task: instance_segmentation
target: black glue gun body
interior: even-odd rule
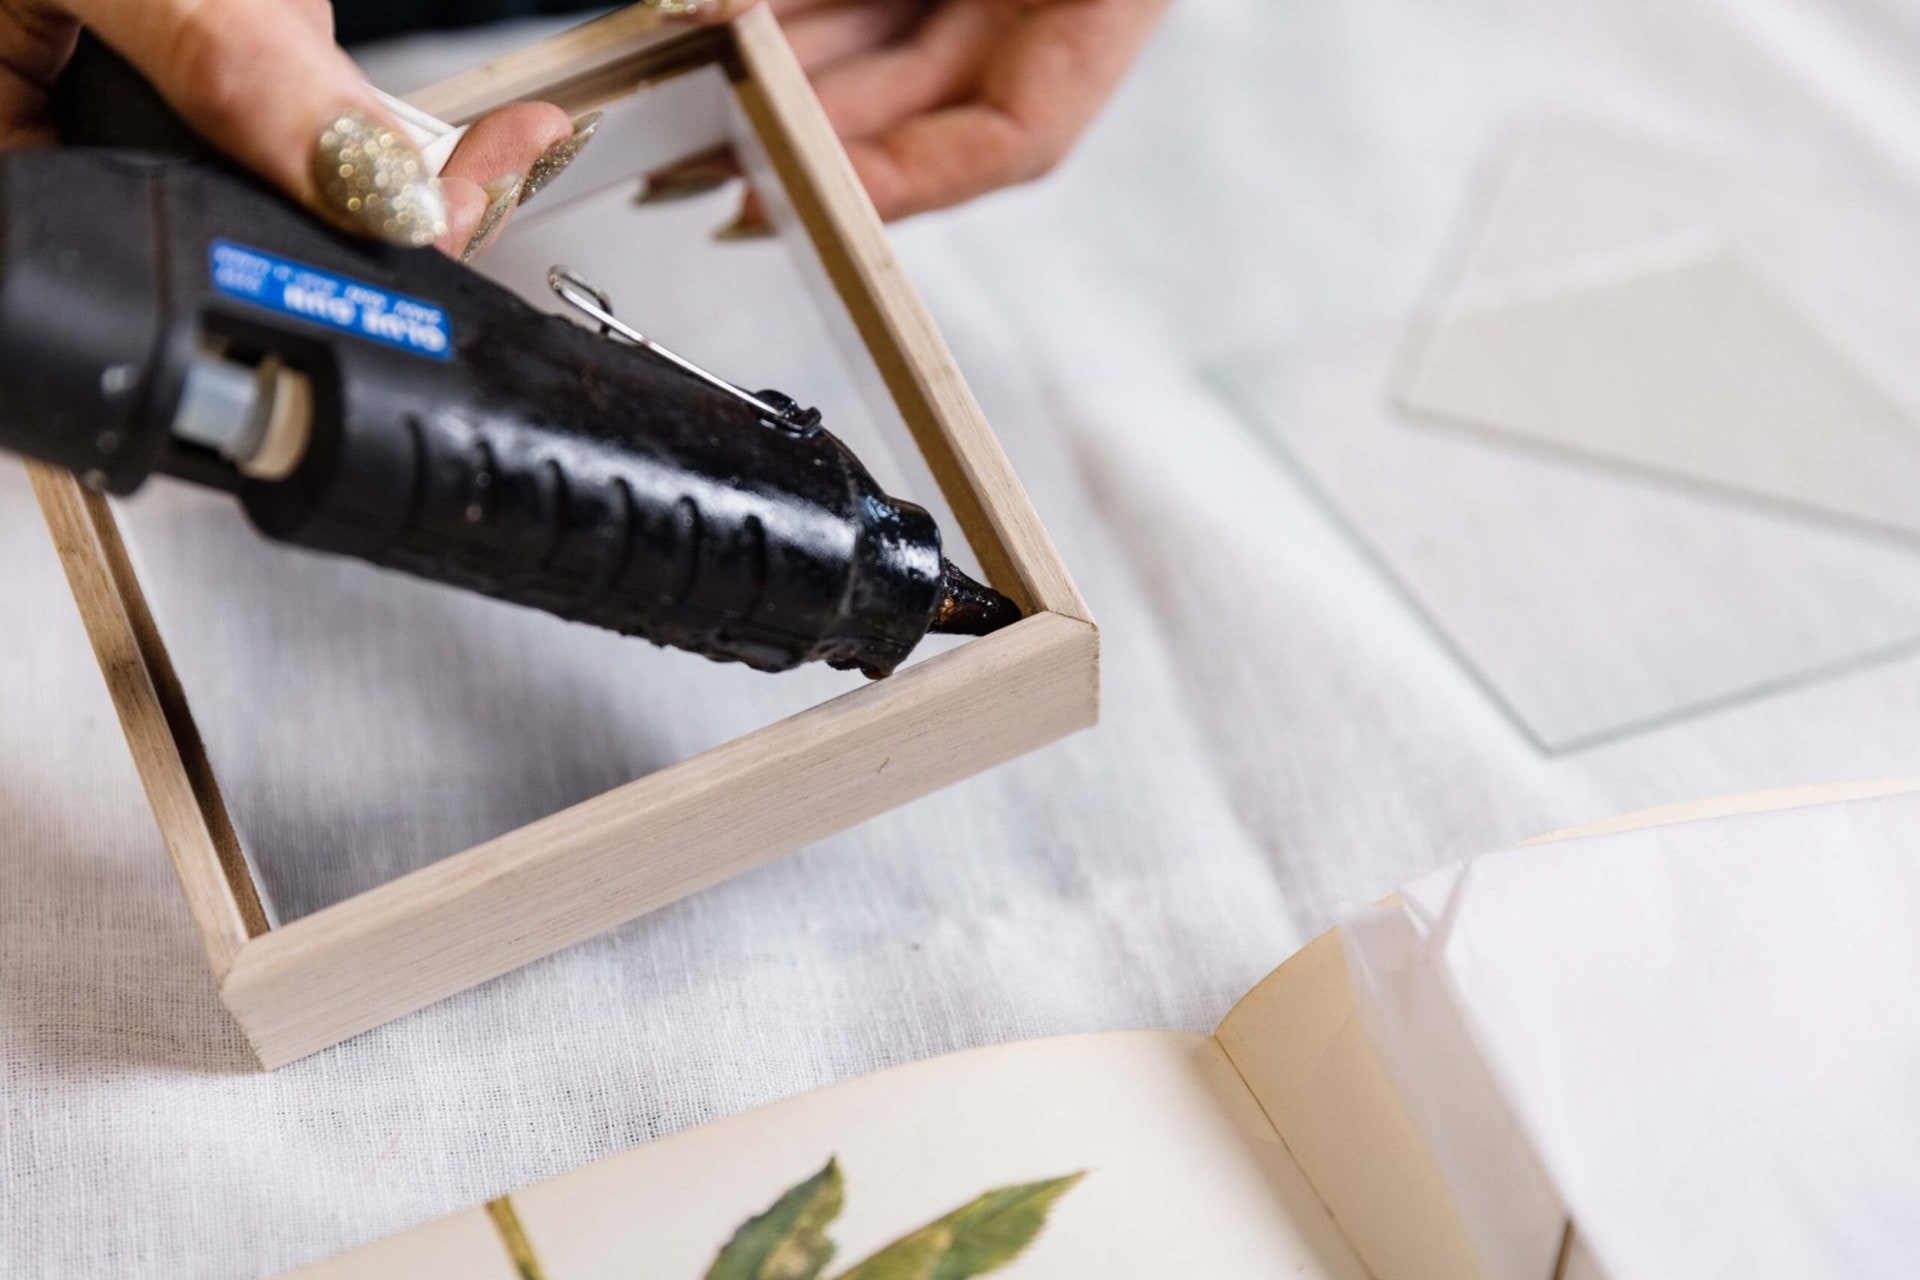
[[[1018,618],[1018,609],[945,562],[937,524],[923,508],[888,497],[849,450],[805,412],[769,414],[650,353],[547,314],[432,250],[410,250],[344,238],[248,179],[210,162],[82,147],[0,155],[0,447],[72,470],[97,489],[125,495],[157,472],[233,492],[261,533],[284,542],[342,554],[708,656],[777,671],[815,660],[881,675],[893,671],[929,630],[985,632]]]

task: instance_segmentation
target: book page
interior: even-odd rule
[[[1215,1035],[1304,1172],[1376,1280],[1481,1280],[1483,1273],[1439,1169],[1406,1112],[1359,1020],[1338,931],[1331,931],[1312,942],[1254,988],[1224,1020]]]
[[[1481,1280],[1484,1274],[1447,1184],[1361,1024],[1339,929],[1322,935],[1261,982],[1225,1019],[1215,1034],[1304,1172],[1376,1280]],[[1630,813],[1538,837],[1530,845],[1729,816],[1914,792],[1920,779],[1903,778],[1817,785],[1697,800]],[[1580,1242],[1568,1237],[1561,1274],[1571,1276],[1592,1271]]]
[[[1437,871],[1405,887],[1402,901],[1348,918],[1341,931],[1361,1013],[1456,1195],[1491,1274],[1531,1279],[1546,1272],[1572,1216],[1586,1275],[1908,1275],[1917,1240],[1911,1208],[1920,1171],[1903,1136],[1917,1131],[1911,1064],[1920,1060],[1920,1023],[1907,996],[1920,966],[1911,832],[1920,809],[1910,778],[1729,797],[1632,814]],[[1551,1216],[1514,1210],[1545,1197],[1565,1207]],[[1439,1069],[1472,1056],[1477,1079]],[[1514,1140],[1490,1144],[1488,1132],[1505,1127]]]
[[[1282,1275],[1319,1280],[1366,1280],[1367,1275],[1216,1041],[1203,1036],[1124,1032],[1036,1041],[952,1055],[849,1082],[696,1129],[512,1193],[508,1198],[302,1271],[306,1279],[394,1280],[426,1274],[457,1274],[477,1280],[567,1280],[644,1275],[654,1280],[701,1280],[742,1225],[780,1204],[755,1230],[798,1224],[818,1210],[817,1230],[789,1232],[789,1250],[833,1243],[833,1259],[818,1275],[838,1278],[881,1251],[932,1248],[990,1217],[1009,1260],[994,1276],[1074,1280],[1180,1276],[1256,1280]],[[875,1266],[856,1275],[930,1274]]]

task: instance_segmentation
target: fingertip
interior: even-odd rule
[[[877,143],[865,139],[846,143],[847,153],[857,176],[882,222],[891,223],[920,211],[921,207],[897,162]]]
[[[487,203],[482,215],[458,257],[462,263],[467,263],[488,247],[503,229],[520,202],[526,179],[524,175],[516,173],[503,176],[486,185],[483,190]]]
[[[567,142],[575,132],[574,122],[558,107],[546,102],[520,102],[487,113],[471,125],[442,170],[442,180],[461,179],[477,184],[487,183],[506,173],[528,173],[541,155]]]
[[[504,115],[543,150],[568,140],[575,131],[575,123],[568,113],[552,103],[541,101],[513,103],[495,113]]]
[[[447,232],[434,242],[437,249],[451,257],[461,257],[487,211],[489,200],[484,187],[468,178],[442,176],[441,184],[447,208]]]

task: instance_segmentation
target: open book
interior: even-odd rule
[[[816,1273],[743,1266],[722,1276],[837,1276],[988,1193],[1026,1191],[1028,1238],[996,1241],[1019,1256],[1008,1274],[1055,1277],[1156,1276],[1437,1280],[1478,1275],[1441,1178],[1399,1105],[1356,1017],[1338,937],[1326,934],[1251,991],[1213,1036],[1123,1031],[1032,1041],[954,1054],[846,1082],[643,1146],[299,1273],[364,1280],[440,1275],[518,1280],[629,1276],[702,1280],[741,1227],[799,1189],[779,1236],[796,1254],[822,1235],[835,1243],[835,1263]],[[857,1278],[982,1274],[903,1268],[853,1272]],[[989,1215],[988,1232],[1005,1229],[1005,1212]]]
[[[1600,1276],[1557,1193],[1578,1187],[1555,1167],[1541,1184],[1548,1236],[1537,1213],[1525,1268],[1483,1263],[1485,1236],[1471,1233],[1460,1206],[1474,1207],[1474,1189],[1444,1177],[1434,1151],[1460,1151],[1459,1130],[1430,1149],[1435,1124],[1417,1125],[1394,1080],[1368,1031],[1380,1014],[1349,976],[1349,949],[1336,929],[1295,954],[1249,993],[1210,1036],[1144,1031],[1081,1035],[964,1052],[840,1084],[649,1144],[300,1272],[304,1276],[385,1280],[428,1275],[537,1280],[648,1275],[656,1280],[953,1280],[987,1273],[1080,1280],[1126,1276],[1356,1280],[1460,1280],[1495,1275]],[[1913,787],[1901,782],[1797,791],[1671,807],[1548,838],[1592,840],[1554,851],[1629,867],[1621,833],[1648,832],[1638,843],[1677,860],[1701,832],[1678,839],[1666,824],[1739,821],[1828,800],[1853,803],[1836,829],[1870,840],[1862,803]],[[1920,818],[1920,802],[1908,796],[1876,811],[1896,837]],[[1707,835],[1760,855],[1766,842],[1745,826]],[[1807,819],[1781,814],[1784,830],[1804,846]],[[1505,1076],[1524,1099],[1525,1072]],[[1408,888],[1410,910],[1431,878]]]

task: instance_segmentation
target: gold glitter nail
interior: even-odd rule
[[[578,156],[595,135],[603,118],[603,113],[596,111],[574,120],[574,132],[567,138],[556,143],[536,158],[530,167],[519,197],[520,203],[524,204],[561,174]]]
[[[344,109],[322,130],[313,152],[312,175],[322,211],[343,229],[404,246],[426,247],[447,231],[447,208],[440,185],[424,164],[418,151],[395,129],[357,108]]]
[[[518,174],[508,174],[483,187],[489,202],[460,256],[460,262],[467,263],[482,249],[507,216],[524,198],[525,177]]]
[[[720,0],[640,0],[646,7],[664,17],[677,18],[689,18],[702,17],[718,13],[722,7]]]

